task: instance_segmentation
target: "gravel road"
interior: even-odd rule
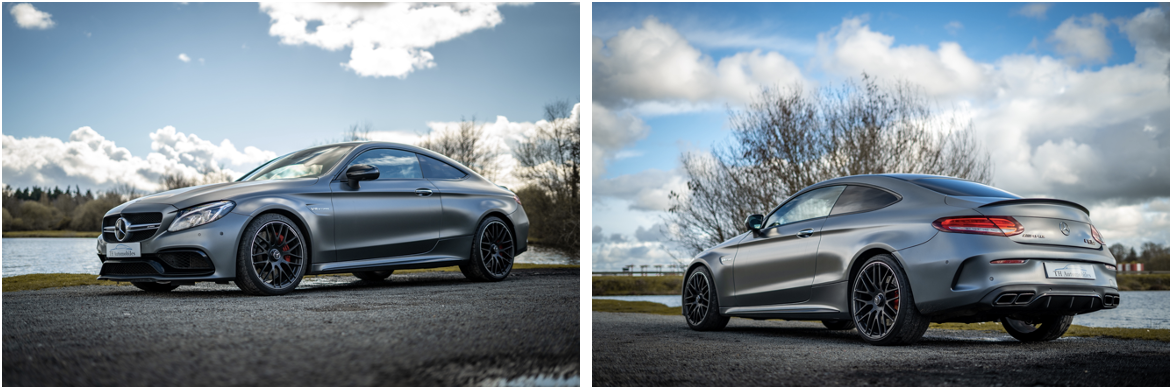
[[[165,294],[150,294],[128,286],[89,286],[3,293],[3,385],[132,385],[266,386],[433,385],[468,385],[497,384],[506,379],[569,378],[574,382],[579,373],[579,271],[575,269],[516,270],[502,283],[472,283],[458,273],[418,273],[392,276],[390,282],[371,284],[349,276],[306,279],[296,292],[280,297],[244,296],[234,285],[196,284]]]
[[[817,322],[732,320],[723,332],[692,332],[681,317],[644,314],[594,312],[592,316],[593,344],[592,378],[595,386],[983,386],[1169,386],[1169,344],[1155,341],[1096,338],[1063,338],[1049,343],[1023,344],[1004,333],[930,329],[918,344],[900,347],[880,347],[863,344],[854,331],[830,331]]]

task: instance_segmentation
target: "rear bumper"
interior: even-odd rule
[[[897,252],[909,278],[917,307],[923,314],[933,316],[933,320],[948,321],[984,321],[1014,314],[1076,314],[1092,312],[1104,308],[1112,308],[1103,303],[1107,295],[1118,296],[1115,271],[1107,268],[1105,264],[1114,264],[1115,260],[1107,250],[1017,243],[1003,237],[949,233],[939,233],[926,243]],[[1089,264],[1095,269],[1095,279],[1070,279],[1048,278],[1044,268],[1046,262],[1059,262]],[[994,303],[1002,294],[1010,292],[1019,294],[1032,292],[1033,296],[1019,304],[999,305]],[[998,259],[1026,259],[1024,264],[990,264]],[[1065,302],[1067,307],[1058,308]]]

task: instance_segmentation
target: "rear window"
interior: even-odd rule
[[[887,206],[899,200],[897,196],[886,191],[867,187],[851,185],[847,187],[839,197],[830,215],[849,213],[870,211]]]
[[[988,197],[1011,198],[1022,198],[1012,193],[986,185],[970,181],[954,179],[930,178],[914,180],[912,182],[918,185],[945,195],[956,196],[969,196]]]

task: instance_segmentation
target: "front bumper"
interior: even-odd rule
[[[129,281],[168,281],[181,283],[199,281],[218,281],[233,280],[236,275],[236,253],[240,235],[249,220],[247,216],[229,213],[222,218],[207,224],[176,232],[166,230],[175,218],[174,207],[169,211],[163,211],[164,216],[159,230],[151,237],[139,242],[142,256],[138,258],[107,258],[105,254],[108,241],[107,233],[97,238],[98,257],[103,263],[98,280]],[[177,258],[177,254],[192,254],[204,257],[210,266],[193,257],[185,262],[182,258]]]
[[[917,308],[924,314],[939,322],[981,322],[1008,316],[1083,314],[1117,306],[1118,289],[1114,270],[1107,269],[1106,264],[1115,264],[1114,258],[1106,250],[1017,243],[1003,237],[946,233],[939,233],[927,242],[898,252],[909,278]],[[1077,279],[1047,278],[1044,266],[1045,262],[1060,262],[1090,264],[1095,272],[1095,279]],[[1026,259],[1022,264],[990,264],[994,259]],[[1014,294],[1012,303],[1005,303],[1008,293]]]

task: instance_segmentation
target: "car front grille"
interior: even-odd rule
[[[170,266],[179,269],[208,269],[213,267],[209,259],[197,252],[189,251],[181,251],[179,252],[167,252],[158,254],[158,259]]]
[[[106,276],[127,276],[150,275],[159,275],[159,272],[154,269],[150,264],[143,262],[137,262],[133,263],[107,263],[102,266],[101,275]]]
[[[146,230],[129,233],[126,239],[122,241],[117,240],[114,233],[109,231],[105,231],[106,227],[114,226],[119,218],[125,218],[133,225],[156,224],[160,224],[164,214],[155,212],[156,213],[125,213],[108,216],[103,219],[103,239],[107,242],[113,243],[124,242],[138,242],[148,239],[154,235],[159,229]]]

